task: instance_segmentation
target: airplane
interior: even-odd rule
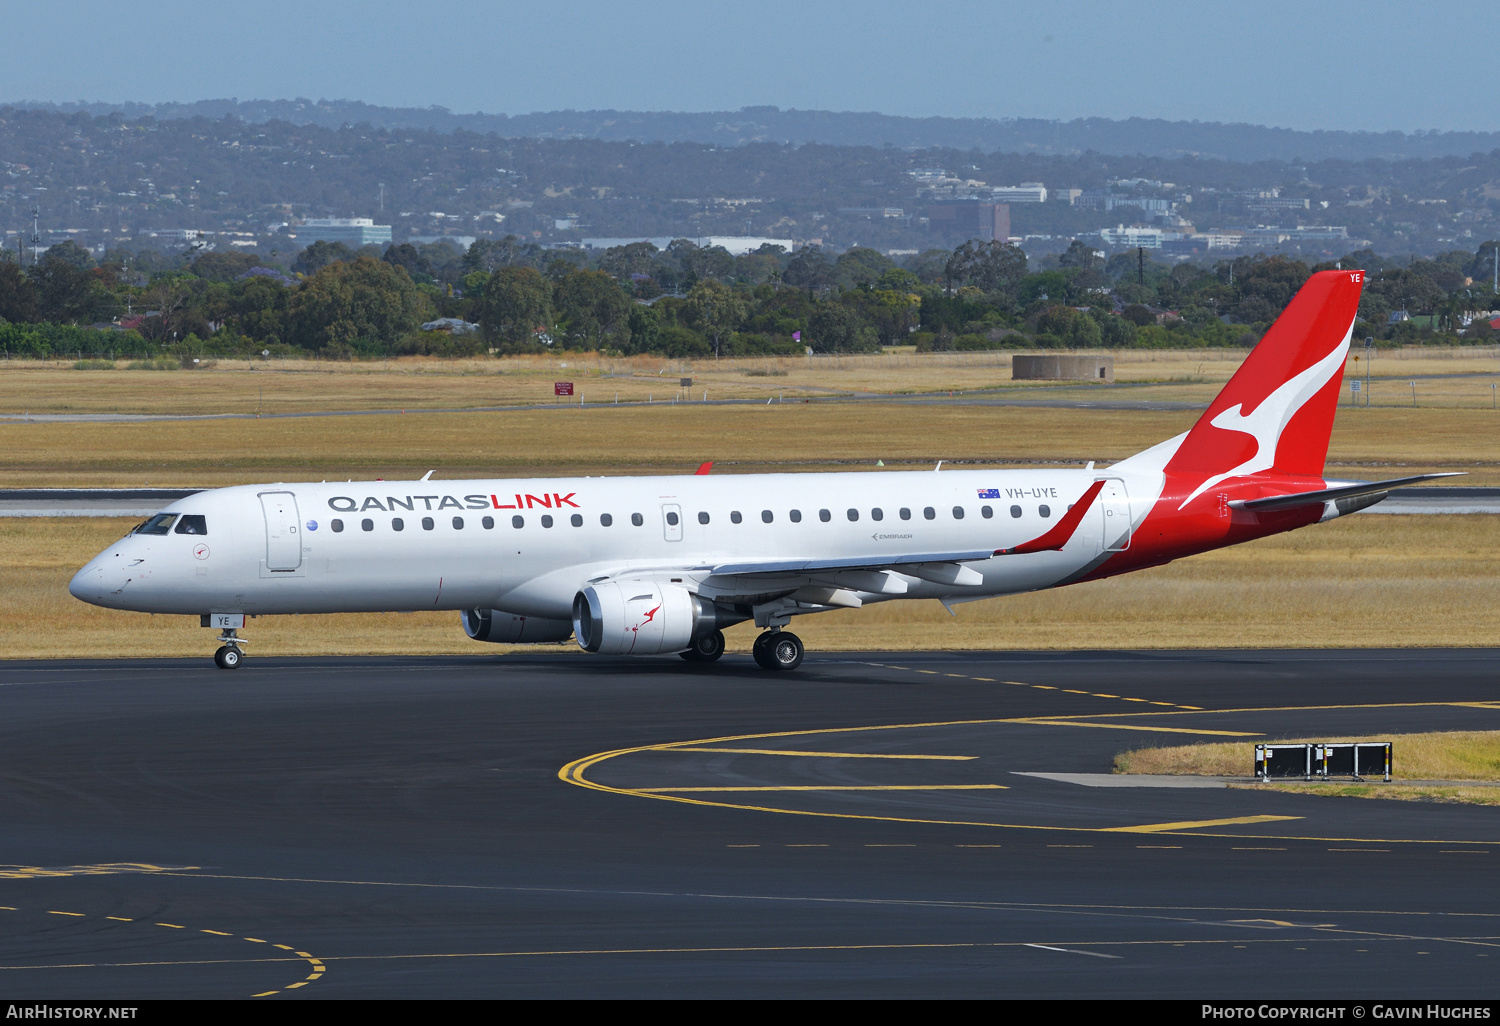
[[[498,643],[575,642],[594,654],[679,655],[706,664],[724,654],[724,628],[751,619],[761,630],[751,654],[766,671],[794,671],[804,658],[804,643],[787,628],[795,616],[898,599],[937,599],[951,610],[956,603],[1093,581],[1344,516],[1383,500],[1391,488],[1450,475],[1426,474],[1377,482],[1329,480],[1322,474],[1365,273],[1332,269],[1313,274],[1191,429],[1106,468],[957,470],[713,476],[707,463],[693,475],[607,478],[382,481],[248,485],[199,492],[172,503],[79,569],[68,590],[83,601],[114,609],[195,616],[219,632],[215,663],[226,670],[242,665],[245,617],[300,613],[455,610],[470,639]]]

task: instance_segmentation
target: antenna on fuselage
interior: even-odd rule
[[[431,477],[434,471],[430,470],[418,480],[424,482],[428,481]]]

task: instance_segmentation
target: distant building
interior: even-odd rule
[[[1073,199],[1071,205],[1077,208],[1111,212],[1117,208],[1130,206],[1139,208],[1148,215],[1164,216],[1172,213],[1174,208],[1172,201],[1164,199],[1128,196],[1100,190],[1086,190]]]
[[[1207,249],[1234,249],[1240,247],[1244,241],[1244,235],[1239,232],[1204,232],[1195,234],[1194,238],[1202,242]]]
[[[1083,190],[1079,188],[1065,188],[1061,189],[1054,189],[1052,193],[1055,201],[1060,202],[1066,202],[1071,206],[1083,194]]]
[[[392,242],[392,229],[390,225],[376,225],[371,218],[314,218],[294,227],[297,240],[303,247],[317,241],[344,243],[355,248],[366,245]]]
[[[615,237],[583,238],[580,245],[586,250],[605,250],[640,243],[650,243],[659,251],[665,251],[675,237]]]
[[[789,253],[796,247],[793,239],[758,237],[726,237],[715,236],[694,240],[703,248],[722,247],[733,257],[753,252],[764,245],[780,246]]]
[[[149,230],[139,233],[145,237],[158,239],[164,241],[181,243],[195,241],[207,237],[210,233],[204,230],[186,229],[158,229]]]
[[[1009,205],[1001,203],[987,203],[974,200],[945,200],[936,202],[928,207],[929,224],[933,230],[947,237],[961,241],[976,239],[984,241],[1007,241],[1010,234],[1010,220]]]
[[[1020,203],[1046,203],[1048,193],[1044,184],[1039,182],[1029,182],[1014,186],[1003,186],[995,187],[992,191],[992,200],[1009,204]]]
[[[904,208],[878,207],[847,207],[836,209],[839,213],[863,216],[870,218],[880,217],[885,218],[900,218],[904,216]]]
[[[1252,212],[1263,213],[1268,213],[1310,209],[1310,200],[1306,198],[1278,197],[1255,198],[1247,203],[1245,209]]]
[[[1099,234],[1104,243],[1111,246],[1120,247],[1154,249],[1161,249],[1164,242],[1181,239],[1181,233],[1163,231],[1158,228],[1126,227],[1122,225],[1114,229],[1104,229]]]
[[[1277,245],[1290,242],[1295,243],[1319,241],[1336,241],[1343,242],[1348,240],[1347,228],[1343,226],[1301,226],[1293,227],[1259,226],[1243,229],[1243,242],[1248,245]]]

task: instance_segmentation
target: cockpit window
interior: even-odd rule
[[[153,516],[137,528],[135,533],[150,535],[167,535],[171,527],[179,515],[162,513]]]
[[[182,515],[175,529],[175,534],[188,535],[207,535],[205,515]]]

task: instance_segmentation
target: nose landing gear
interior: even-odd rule
[[[227,628],[216,640],[225,643],[214,653],[214,662],[221,669],[237,669],[245,656],[239,647],[245,642],[238,638],[234,628]]]
[[[766,670],[783,671],[795,670],[803,661],[805,650],[802,641],[796,635],[784,630],[772,629],[759,636],[753,644],[752,654],[757,665]]]

